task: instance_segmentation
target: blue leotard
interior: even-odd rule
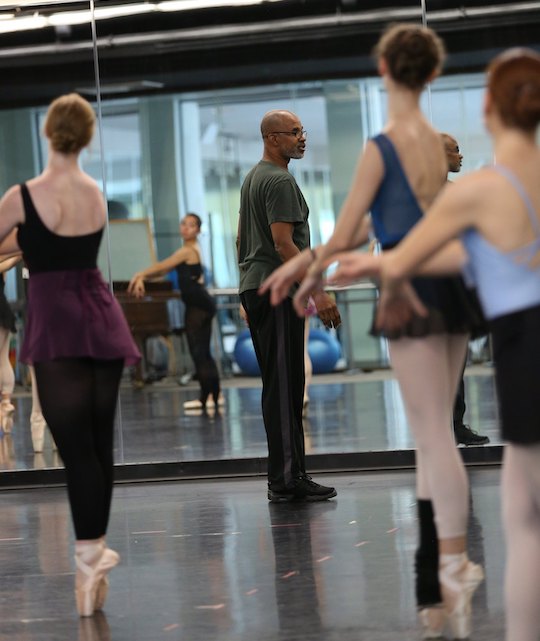
[[[529,262],[540,250],[540,223],[533,205],[522,184],[508,168],[496,164],[493,169],[508,179],[523,200],[536,237],[532,242],[514,251],[503,252],[490,243],[474,229],[469,229],[463,234],[462,239],[469,257],[469,261],[464,271],[465,280],[470,284],[476,286],[486,317],[491,319],[535,306],[540,304],[540,267],[530,267]]]
[[[395,332],[381,332],[372,327],[371,334],[376,335],[383,335],[389,338],[397,338],[401,336],[418,337],[441,333],[483,335],[486,331],[485,322],[475,295],[467,289],[459,276],[448,278],[414,278],[412,283],[417,294],[428,309],[428,317],[415,316],[405,327]],[[422,217],[423,212],[406,176],[393,143],[386,134],[380,134],[372,139],[380,151],[384,165],[384,176],[370,208],[374,230],[379,241],[384,249],[389,249],[399,243],[403,238]]]

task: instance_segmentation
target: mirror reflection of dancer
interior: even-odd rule
[[[381,259],[376,269],[369,269],[382,277],[382,291],[378,322],[383,326],[398,326],[406,316],[403,306],[402,278],[419,270],[423,273],[449,273],[463,269],[477,288],[484,311],[490,323],[503,437],[506,442],[502,479],[503,517],[507,546],[507,562],[505,584],[507,641],[538,641],[540,634],[540,451],[540,266],[540,148],[536,142],[540,119],[540,55],[532,50],[514,49],[499,55],[488,68],[483,118],[493,139],[496,164],[470,174],[445,191],[426,217],[397,249]],[[355,277],[366,271],[356,258],[345,255],[337,276]],[[413,297],[410,302],[419,313],[426,313]],[[463,244],[449,241],[459,236]]]
[[[13,426],[13,416],[15,409],[11,399],[15,384],[15,375],[9,358],[10,340],[11,333],[16,333],[15,321],[15,317],[7,300],[4,292],[5,282],[4,274],[8,271],[20,260],[20,256],[10,257],[0,262],[0,387],[1,391],[0,412],[0,428],[5,433],[10,433]]]
[[[45,435],[46,422],[41,409],[34,367],[30,365],[29,368],[31,383],[32,403],[30,420],[31,434],[34,452],[37,454],[43,452]],[[55,444],[53,439],[53,449],[57,449]]]
[[[448,619],[455,639],[469,637],[471,621],[470,601],[475,588],[483,577],[482,569],[467,559],[466,544],[469,498],[468,481],[463,462],[455,445],[451,425],[452,409],[470,332],[477,322],[462,303],[464,284],[459,278],[417,279],[413,285],[430,311],[428,317],[414,316],[406,326],[395,331],[382,333],[389,339],[390,359],[399,384],[407,415],[416,443],[417,488],[420,540],[416,556],[416,592],[420,618],[426,637],[440,636]],[[262,291],[271,290],[272,302],[277,303],[285,296],[290,284],[306,273],[294,301],[298,314],[303,313],[303,300],[316,287],[321,287],[323,270],[337,253],[356,248],[363,239],[361,220],[370,209],[375,234],[384,250],[399,244],[435,199],[446,181],[447,165],[441,138],[421,113],[419,102],[424,86],[438,75],[444,55],[442,42],[432,30],[412,25],[396,25],[384,34],[377,45],[378,68],[388,92],[388,120],[383,133],[368,141],[332,236],[327,244],[316,248],[314,253],[304,252],[275,272],[263,286]],[[377,258],[368,254],[358,254],[369,261]],[[375,326],[371,333],[381,335]]]
[[[130,281],[128,292],[140,298],[145,294],[144,280],[163,276],[175,268],[177,273],[180,291],[185,307],[185,330],[189,349],[195,368],[200,387],[200,398],[184,402],[184,408],[189,410],[211,408],[224,404],[224,399],[220,392],[220,380],[216,363],[211,353],[212,322],[216,312],[216,305],[214,300],[206,290],[203,283],[203,272],[200,247],[197,238],[200,233],[202,222],[198,214],[188,213],[180,222],[180,232],[184,245],[167,258],[135,274]]]
[[[43,173],[24,184],[12,187],[0,201],[0,238],[5,238],[16,226],[18,230],[3,242],[1,251],[14,252],[20,249],[30,272],[27,319],[20,360],[34,365],[43,413],[65,466],[68,493],[76,536],[75,553],[76,567],[75,592],[80,616],[90,616],[103,606],[108,588],[107,572],[119,562],[118,554],[107,547],[105,540],[113,488],[113,430],[118,391],[124,363],[133,364],[140,358],[121,309],[97,270],[97,255],[106,219],[105,206],[100,189],[78,165],[80,151],[91,141],[96,117],[89,103],[75,93],[53,100],[46,117],[44,131],[49,143],[48,163]]]
[[[42,413],[37,386],[34,367],[30,364],[28,367],[30,378],[32,401],[30,420],[31,435],[34,453],[37,454],[43,452],[44,446],[46,423]],[[23,267],[22,272],[22,276],[24,287],[25,298],[28,298],[28,286],[29,272],[27,267]],[[57,450],[56,444],[53,439],[53,449]]]

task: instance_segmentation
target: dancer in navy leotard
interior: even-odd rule
[[[184,408],[188,410],[212,408],[225,402],[220,392],[220,381],[217,366],[211,352],[212,321],[216,311],[216,304],[203,285],[203,273],[200,248],[197,240],[202,224],[199,216],[190,212],[180,222],[180,230],[184,243],[182,247],[169,257],[134,275],[129,285],[128,291],[138,297],[144,294],[144,280],[162,276],[175,269],[177,273],[179,286],[185,307],[185,330],[190,353],[193,360],[200,389],[199,399],[184,402]]]
[[[476,330],[477,319],[463,303],[465,287],[460,278],[450,278],[414,280],[414,289],[428,310],[427,314],[409,317],[406,324],[381,330],[375,326],[372,333],[388,336],[391,363],[400,387],[408,421],[416,442],[417,488],[420,540],[416,555],[417,600],[425,637],[441,636],[447,620],[455,638],[463,639],[469,637],[471,620],[470,599],[483,574],[481,568],[467,559],[466,538],[469,507],[468,481],[463,462],[455,446],[451,425],[453,404],[470,333]],[[385,249],[400,244],[446,184],[447,163],[440,135],[423,116],[419,107],[420,96],[426,84],[437,76],[443,61],[443,44],[432,30],[413,25],[396,25],[384,34],[377,45],[378,67],[388,93],[388,120],[382,133],[367,143],[332,236],[327,243],[288,262],[270,276],[261,290],[271,289],[274,304],[286,295],[291,283],[304,277],[293,301],[298,312],[302,315],[304,300],[314,289],[322,287],[324,269],[338,253],[358,247],[362,238],[362,219],[369,210],[377,238]]]

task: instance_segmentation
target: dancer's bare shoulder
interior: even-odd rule
[[[444,184],[447,173],[447,163],[442,142],[438,133],[423,119],[414,118],[408,121],[388,126],[387,133],[395,147],[404,172],[421,208],[426,211],[432,203]]]

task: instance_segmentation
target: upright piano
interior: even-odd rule
[[[168,336],[171,332],[170,322],[167,301],[173,298],[180,298],[180,292],[173,290],[171,281],[165,280],[163,281],[145,281],[145,294],[143,298],[135,298],[127,293],[129,281],[114,281],[113,286],[114,294],[122,308],[135,341],[142,355],[142,362],[134,369],[134,385],[143,386],[147,370],[146,365],[146,340],[153,336]]]

